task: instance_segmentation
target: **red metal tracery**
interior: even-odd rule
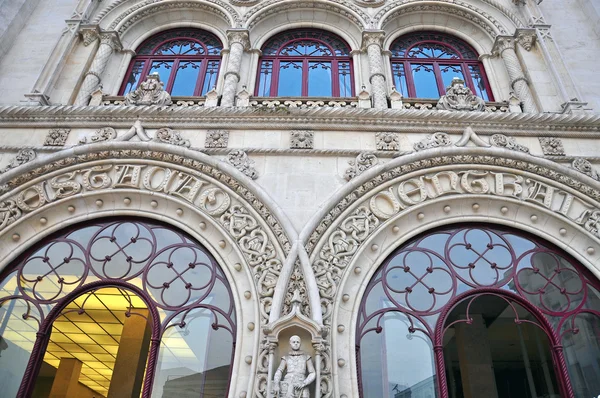
[[[186,96],[197,96],[204,95],[215,86],[220,66],[221,54],[223,46],[220,40],[213,34],[202,30],[181,28],[165,31],[151,37],[141,44],[131,62],[119,93],[122,96],[134,90],[147,75],[154,72],[158,73],[165,86],[165,90],[173,95]],[[188,71],[197,71],[190,75]],[[186,73],[190,76],[177,75]]]
[[[391,53],[392,73],[396,89],[405,96],[411,98],[424,97],[418,93],[423,89],[431,86],[435,88],[440,97],[445,94],[446,87],[450,85],[452,77],[460,77],[473,92],[487,101],[494,101],[493,96],[482,64],[478,59],[477,53],[469,45],[455,37],[436,32],[414,32],[403,36],[395,40],[391,47]],[[416,74],[423,71],[427,74],[418,78]]]
[[[235,348],[236,318],[233,297],[226,278],[219,266],[203,247],[184,234],[153,222],[123,219],[79,226],[58,234],[37,246],[0,276],[0,282],[17,277],[17,287],[14,294],[0,298],[0,308],[16,300],[25,302],[27,310],[23,315],[24,319],[35,319],[39,326],[35,343],[20,386],[18,397],[26,397],[31,394],[49,341],[53,323],[58,317],[65,314],[64,309],[75,299],[84,294],[108,287],[116,287],[135,294],[143,300],[150,312],[152,328],[151,342],[142,397],[150,397],[161,337],[170,328],[185,328],[187,319],[194,310],[201,310],[212,317],[211,325],[213,330],[225,330],[231,335],[233,343],[231,359]],[[160,319],[159,308],[165,315]],[[85,301],[80,310],[85,312]]]
[[[283,92],[281,87],[282,71],[294,69],[301,71],[297,86],[299,90],[296,96],[316,96],[310,89],[311,71],[320,69],[329,71],[331,83],[320,85],[317,96],[340,97],[348,97],[353,96],[353,85],[352,62],[350,56],[350,47],[341,39],[335,35],[326,31],[315,29],[295,29],[278,34],[265,43],[262,49],[262,55],[258,72],[258,82],[255,94],[259,96],[285,96],[290,94]]]
[[[562,396],[574,397],[561,341],[567,335],[574,336],[579,333],[575,318],[584,314],[600,317],[600,309],[592,301],[600,299],[600,283],[590,273],[565,254],[548,247],[537,239],[497,227],[477,226],[464,226],[443,229],[417,238],[403,246],[388,258],[375,274],[368,285],[360,307],[357,324],[356,345],[360,388],[362,393],[360,354],[361,341],[367,334],[384,332],[385,316],[396,313],[405,315],[408,334],[421,333],[429,338],[434,352],[437,377],[437,387],[442,398],[448,398],[443,349],[444,332],[456,322],[470,322],[469,309],[472,302],[481,296],[492,295],[500,298],[515,310],[515,323],[532,323],[544,331],[552,345],[551,349]],[[446,324],[449,313],[464,301],[468,301],[466,318]],[[524,308],[533,316],[533,320],[520,319],[514,307],[515,303]]]

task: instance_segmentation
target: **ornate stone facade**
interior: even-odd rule
[[[153,219],[192,236],[212,255],[229,287],[238,320],[228,397],[274,398],[274,382],[286,381],[285,369],[275,377],[282,356],[288,356],[290,336],[300,335],[303,364],[309,356],[315,369],[293,369],[292,385],[302,372],[312,375],[297,392],[311,398],[360,398],[359,363],[354,337],[361,302],[371,277],[391,253],[413,237],[447,224],[474,222],[507,225],[544,239],[568,253],[593,275],[600,275],[600,138],[600,82],[590,76],[589,54],[600,49],[600,41],[592,34],[599,20],[589,0],[580,0],[582,9],[565,9],[577,23],[563,20],[547,2],[500,0],[426,2],[407,0],[326,0],[310,1],[250,0],[171,1],[147,0],[82,1],[65,15],[68,1],[58,0],[59,8],[41,1],[32,15],[15,14],[9,37],[0,26],[0,270],[3,275],[30,249],[56,233],[100,220],[130,217]],[[263,44],[289,26],[307,31],[316,26],[337,35],[350,49],[350,58],[335,86],[347,85],[344,97],[258,97],[260,76],[276,79],[295,70],[261,63]],[[446,70],[434,89],[445,95],[410,98],[406,71],[392,65],[392,43],[407,32],[420,30],[458,37],[477,55],[467,71]],[[222,44],[204,96],[177,96],[176,74],[193,74],[207,65],[169,64],[171,55],[159,54],[149,76],[135,75],[137,49],[157,32],[206,27]],[[31,382],[36,367],[15,377],[16,388]],[[45,49],[43,54],[12,44],[27,42]],[[574,38],[586,41],[587,51],[569,45]],[[303,83],[313,91],[321,88],[308,78]],[[311,65],[311,74],[323,66]]]

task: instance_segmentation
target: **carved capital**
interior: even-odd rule
[[[383,40],[385,36],[385,32],[380,30],[366,30],[362,32],[362,47],[363,51],[367,49],[370,45],[376,45],[382,47]]]
[[[100,29],[98,25],[84,25],[82,26],[81,26],[79,31],[81,35],[83,42],[84,46],[88,46],[100,37]]]
[[[105,32],[101,32],[99,35],[101,44],[106,44],[110,46],[114,51],[119,51],[123,49],[123,47],[119,37],[118,33],[114,31],[107,31]]]
[[[515,38],[512,36],[497,35],[496,39],[492,49],[492,53],[496,56],[501,56],[503,52],[510,49],[515,50]]]
[[[526,51],[530,51],[536,41],[537,37],[536,29],[526,28],[521,28],[516,30],[515,35],[515,39]]]
[[[227,36],[230,48],[234,43],[238,43],[243,46],[245,50],[249,50],[250,48],[249,34],[248,30],[244,29],[231,29],[227,31]]]

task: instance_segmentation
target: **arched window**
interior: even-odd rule
[[[487,101],[494,101],[482,63],[478,59],[478,55],[474,49],[458,38],[437,32],[414,32],[397,38],[391,45],[391,58],[393,79],[396,89],[408,98],[438,98],[443,95],[454,77],[458,77],[463,80],[473,93]]]
[[[600,392],[600,282],[587,270],[564,253],[526,234],[498,227],[468,225],[442,228],[409,241],[393,253],[376,272],[367,286],[358,315],[356,346],[361,397],[407,398],[426,397],[454,398],[461,397],[596,397]]]
[[[223,272],[207,251],[189,236],[162,224],[143,220],[123,218],[89,223],[56,234],[35,247],[0,275],[0,382],[3,396],[34,397],[48,396],[50,391],[62,393],[55,396],[89,397],[121,396],[126,397],[227,396],[236,336],[236,315],[232,294]]]
[[[256,95],[266,97],[285,96],[298,97],[302,96],[335,97],[348,97],[353,96],[352,64],[350,56],[350,47],[340,38],[329,32],[316,29],[299,29],[284,32],[273,37],[263,45],[256,91]]]
[[[146,76],[153,73],[158,73],[165,86],[165,90],[173,96],[203,96],[215,86],[218,74],[223,46],[219,39],[211,33],[196,29],[172,29],[153,36],[140,45],[131,63],[120,91],[120,95],[124,95],[135,89]]]

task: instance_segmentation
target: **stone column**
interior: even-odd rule
[[[240,75],[241,63],[244,50],[248,50],[250,47],[248,31],[243,29],[232,29],[227,31],[227,35],[229,43],[229,56],[226,71],[224,77],[224,84],[221,102],[221,106],[228,107],[234,106],[238,83],[240,79]]]
[[[382,50],[382,42],[385,35],[384,31],[374,30],[370,30],[366,31],[363,31],[362,41],[362,49],[367,51],[369,66],[369,80],[373,97],[373,108],[387,108],[386,80],[384,72]]]
[[[79,382],[78,382],[82,366],[82,362],[75,358],[61,358],[52,386],[49,398],[65,398],[76,397],[78,396]]]
[[[112,32],[83,31],[84,45],[89,45],[97,39],[99,39],[100,43],[91,65],[85,76],[74,105],[83,106],[88,105],[91,94],[96,90],[101,82],[101,77],[111,56],[114,51],[120,51],[122,48],[117,32],[111,31]]]
[[[108,393],[108,398],[129,397],[139,397],[141,391],[150,343],[151,332],[150,315],[148,309],[135,309],[131,316],[125,319],[124,324]]]
[[[529,113],[533,113],[538,112],[538,108],[536,104],[529,86],[529,83],[525,76],[515,50],[515,43],[516,39],[512,36],[500,36],[499,34],[496,38],[492,52],[497,55],[501,56],[507,69],[510,80],[510,85],[512,89],[523,103],[524,112]]]
[[[498,398],[492,359],[489,343],[488,335],[484,320],[481,314],[474,314],[470,315],[473,321],[472,324],[462,323],[455,324],[456,336],[455,334],[463,389],[464,398],[477,398],[481,397],[492,398]]]

